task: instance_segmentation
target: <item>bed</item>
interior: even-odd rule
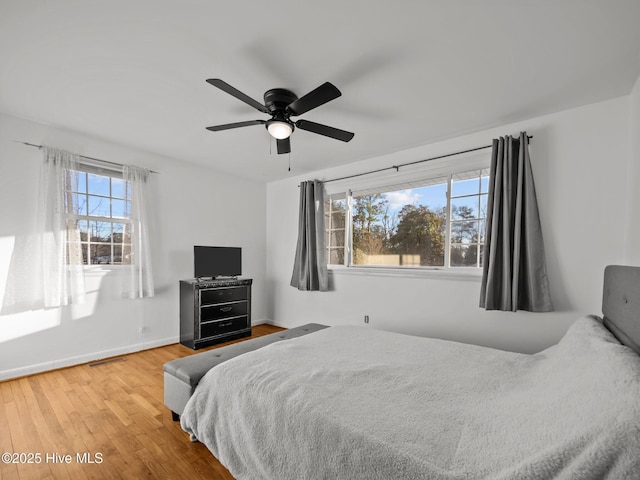
[[[602,317],[590,315],[577,319],[559,343],[533,356],[447,341],[392,333],[359,326],[330,327],[296,339],[279,342],[226,361],[210,370],[200,382],[182,413],[181,424],[193,441],[201,441],[238,480],[373,479],[631,479],[640,477],[640,267],[608,266],[605,271]]]

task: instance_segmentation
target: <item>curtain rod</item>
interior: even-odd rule
[[[490,148],[494,145],[485,145],[487,146],[478,147],[461,151],[451,153],[410,162],[382,168],[365,172],[322,181],[325,183],[348,179],[381,172],[391,170],[399,171],[399,168],[430,161],[449,157]],[[527,136],[528,140],[532,139],[534,136]]]
[[[111,161],[101,159],[93,157],[82,155],[78,155],[78,157],[90,160],[92,160],[112,165],[120,167],[124,166],[123,164]],[[43,146],[30,143],[26,142],[18,141],[16,142],[21,143],[25,145],[37,148],[43,148]],[[151,173],[157,174],[158,172],[150,170],[148,171]]]

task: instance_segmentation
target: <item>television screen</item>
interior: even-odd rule
[[[197,278],[207,277],[238,276],[242,274],[241,248],[237,247],[194,246],[194,276]]]

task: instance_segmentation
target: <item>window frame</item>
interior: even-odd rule
[[[121,248],[120,257],[125,257],[125,246],[130,254],[133,248],[132,243],[116,242],[114,238],[113,224],[123,224],[122,236],[124,237],[128,224],[130,232],[133,225],[130,215],[126,215],[126,211],[130,212],[131,192],[131,185],[124,179],[122,171],[116,168],[109,168],[101,165],[99,166],[83,160],[73,169],[68,169],[66,173],[79,172],[85,174],[84,192],[82,188],[73,191],[73,184],[65,186],[65,195],[82,195],[86,200],[86,213],[68,212],[68,202],[65,202],[65,218],[76,226],[79,235],[81,248],[86,250],[86,264],[83,257],[82,267],[86,269],[116,269],[129,267],[130,263],[114,262],[115,253],[115,247]],[[110,223],[109,242],[100,242],[92,240],[91,229],[92,222]],[[108,195],[93,192],[89,190],[89,175],[97,175],[109,178],[109,191]],[[89,197],[93,197],[107,199],[109,203],[109,216],[99,215],[91,215],[89,211]],[[97,262],[93,264],[91,246],[104,246],[109,245],[109,255],[110,261],[106,263]],[[124,208],[124,217],[113,216],[113,210],[114,200],[123,201],[125,205],[129,202],[129,208]],[[112,179],[122,180],[123,184],[123,197],[114,196]],[[82,221],[86,222],[86,238],[82,239],[82,230],[78,224]]]
[[[368,179],[357,178],[325,183],[326,203],[332,197],[341,195],[346,198],[344,254],[344,264],[331,264],[329,254],[331,245],[325,245],[327,268],[330,274],[349,274],[373,276],[428,277],[452,278],[464,280],[480,280],[482,273],[482,266],[450,266],[452,240],[451,233],[452,221],[451,217],[452,201],[452,182],[455,175],[476,171],[486,171],[488,177],[492,155],[489,151],[462,155],[454,159],[440,159],[406,167],[391,173],[373,174]],[[365,190],[382,193],[402,190],[402,185],[411,185],[418,189],[421,182],[428,183],[442,177],[447,177],[446,190],[445,257],[443,266],[397,266],[375,265],[352,265],[353,195]],[[478,216],[471,221],[478,222],[478,229],[483,221],[485,227],[484,235],[486,239],[486,218],[479,209]],[[488,193],[482,191],[482,172],[477,177],[480,183],[478,193],[467,196],[477,196],[480,204],[482,195]],[[478,255],[485,241],[475,243]],[[454,199],[463,197],[466,195],[453,195]],[[325,228],[327,240],[329,234]]]

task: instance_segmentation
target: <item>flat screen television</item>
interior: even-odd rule
[[[218,277],[234,277],[242,274],[241,248],[237,247],[194,246],[194,277],[198,278],[209,277],[215,278]]]

